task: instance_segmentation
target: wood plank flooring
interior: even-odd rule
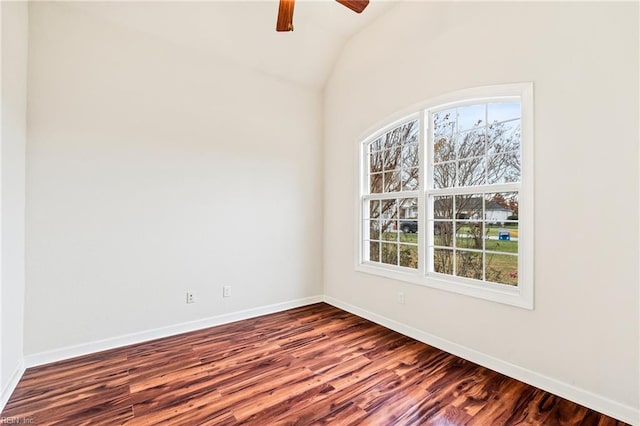
[[[320,424],[343,425],[508,425],[525,424],[556,425],[619,425],[623,423],[528,385],[411,339],[331,306],[321,303],[252,319],[28,369],[0,416],[36,425],[301,425]]]

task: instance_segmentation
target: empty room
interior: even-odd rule
[[[536,2],[332,0],[195,1],[2,1],[1,6],[0,258],[0,424],[67,425],[618,425],[640,425],[640,4],[636,2]]]

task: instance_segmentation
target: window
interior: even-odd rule
[[[362,142],[362,168],[361,197],[359,270],[532,309],[533,302],[532,271],[533,226],[532,213],[532,84],[519,84],[481,88],[459,92],[434,101],[376,132]]]
[[[419,127],[418,120],[412,119],[388,131],[368,144],[367,150],[368,160],[368,168],[367,179],[369,186],[366,197],[365,216],[364,226],[365,232],[366,259],[373,262],[416,269],[418,265],[418,249],[417,232],[418,222],[419,152],[418,135]]]

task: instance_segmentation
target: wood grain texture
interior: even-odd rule
[[[276,27],[276,31],[280,32],[284,32],[293,31],[293,16],[295,4],[295,0],[280,0],[279,5]]]
[[[624,423],[424,344],[336,308],[321,303],[225,325],[27,369],[1,416],[39,425],[304,425],[318,424],[359,425],[620,425]]]
[[[362,13],[369,3],[369,0],[335,0],[339,3],[347,7],[353,11],[357,13]]]

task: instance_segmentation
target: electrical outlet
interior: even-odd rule
[[[192,292],[188,291],[186,294],[186,303],[188,304],[195,303],[195,294]]]
[[[398,292],[397,295],[397,302],[402,305],[406,304],[405,303],[405,296],[404,292]]]
[[[231,286],[227,285],[223,286],[223,297],[231,297]]]

